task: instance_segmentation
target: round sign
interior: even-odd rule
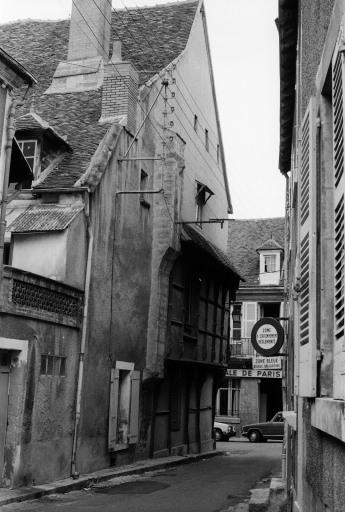
[[[272,356],[278,353],[284,342],[284,330],[279,321],[273,318],[261,318],[253,327],[251,335],[251,341],[254,348],[261,356]]]

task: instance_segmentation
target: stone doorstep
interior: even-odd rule
[[[149,459],[125,466],[109,468],[101,470],[82,476],[77,479],[70,478],[28,488],[24,488],[10,489],[0,488],[0,507],[8,504],[38,499],[43,496],[58,493],[63,493],[88,487],[93,484],[119,477],[140,474],[150,471],[164,469],[170,467],[191,463],[223,454],[224,452],[215,450],[202,453],[180,456],[174,456],[157,459]]]

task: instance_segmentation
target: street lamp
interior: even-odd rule
[[[241,309],[239,305],[235,305],[233,306],[232,315],[233,323],[239,323],[241,322],[242,312],[241,314]]]

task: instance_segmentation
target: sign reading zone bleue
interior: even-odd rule
[[[273,318],[267,318],[267,317],[259,320],[253,327],[251,335],[251,341],[254,348],[261,356],[272,356],[278,353],[284,342],[284,330],[279,321]]]

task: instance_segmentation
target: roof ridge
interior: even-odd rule
[[[48,19],[28,18],[20,18],[1,23],[0,24],[1,27],[7,26],[13,24],[20,23],[35,22],[54,23],[64,21],[69,21],[71,17],[66,17],[68,18]]]
[[[174,5],[191,4],[198,4],[200,0],[177,0],[173,1],[170,1],[159,4],[146,5],[138,6],[131,6],[120,8],[113,8],[112,10],[113,12],[124,11],[136,11],[146,9],[150,9],[160,7],[165,7]]]

